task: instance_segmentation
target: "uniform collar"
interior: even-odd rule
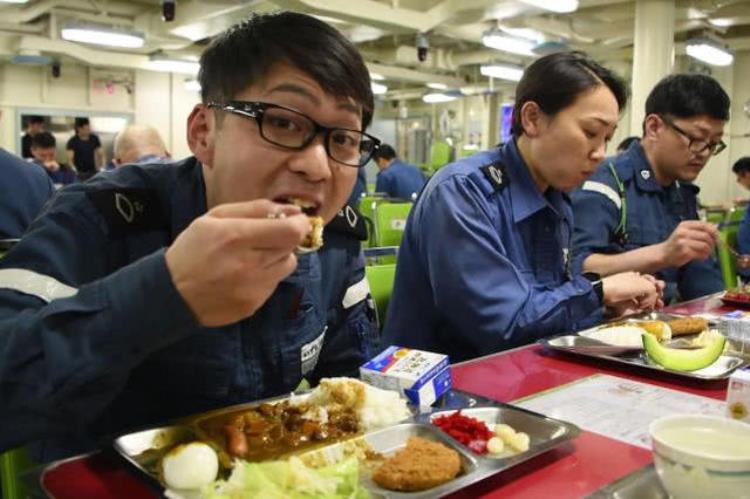
[[[514,223],[518,223],[542,210],[548,207],[557,213],[565,213],[562,209],[565,199],[561,192],[553,188],[549,188],[547,197],[539,191],[531,175],[528,167],[521,156],[515,140],[508,141],[500,151],[500,161],[507,168],[510,179],[509,186],[511,197],[511,207]]]
[[[660,192],[665,189],[657,182],[651,165],[640,142],[641,141],[634,141],[624,154],[629,161],[627,162],[632,168],[632,175],[635,180],[637,186],[640,190],[650,192]]]
[[[190,157],[170,167],[177,169],[176,181],[171,199],[171,213],[172,241],[194,220],[207,212],[205,186],[202,169],[202,164],[194,157]]]

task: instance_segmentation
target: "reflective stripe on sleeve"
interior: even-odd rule
[[[366,299],[366,298],[370,292],[369,284],[365,277],[362,280],[354,284],[348,288],[342,301],[343,309],[347,309]]]
[[[64,284],[52,277],[43,275],[30,270],[22,269],[13,268],[9,269],[0,269],[0,289],[9,289],[37,297],[46,302],[75,295],[78,291],[77,289]]]
[[[616,206],[618,210],[621,209],[621,200],[617,192],[613,188],[606,184],[600,182],[592,181],[585,181],[582,187],[582,190],[597,192],[603,195],[612,201]]]

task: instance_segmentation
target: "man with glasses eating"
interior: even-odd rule
[[[0,451],[31,442],[37,459],[48,460],[92,449],[100,439],[134,427],[163,423],[176,417],[293,391],[304,378],[314,384],[323,376],[356,375],[358,366],[377,352],[377,337],[358,237],[363,226],[346,203],[358,174],[380,142],[364,132],[372,117],[373,101],[368,71],[355,47],[340,32],[311,16],[287,12],[253,17],[218,36],[201,56],[202,99],[188,117],[187,141],[194,156],[172,165],[129,165],[62,191],[0,265]],[[306,244],[313,222],[326,225],[322,248]]]
[[[712,255],[719,236],[716,226],[699,220],[697,195],[699,190],[693,183],[712,156],[719,154],[727,147],[721,139],[729,115],[730,99],[718,83],[709,76],[694,74],[678,74],[666,77],[657,84],[647,98],[642,138],[619,155],[605,160],[591,177],[572,196],[575,222],[574,241],[574,257],[583,264],[583,271],[606,275],[628,270],[653,273],[666,282],[665,301],[690,299],[722,290],[724,286],[718,265]]]

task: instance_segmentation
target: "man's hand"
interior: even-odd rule
[[[719,237],[718,229],[715,225],[705,222],[694,220],[682,221],[675,229],[666,241],[659,244],[662,254],[661,258],[665,267],[680,267],[693,260],[704,260],[712,254]]]
[[[60,168],[60,166],[58,162],[54,160],[49,160],[51,161],[45,161],[43,164],[45,168],[49,171],[53,172],[57,172]]]
[[[617,316],[644,311],[649,311],[663,307],[662,295],[665,283],[649,275],[642,275],[636,272],[624,272],[603,278],[602,282],[605,306],[613,311]]]
[[[208,326],[227,325],[252,315],[263,305],[281,281],[295,270],[297,261],[294,250],[311,229],[308,219],[297,206],[279,204],[266,200],[256,200],[247,202],[221,205],[195,220],[177,238],[166,253],[166,263],[175,286],[201,325]]]

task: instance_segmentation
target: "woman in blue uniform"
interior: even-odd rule
[[[624,86],[615,75],[580,52],[545,56],[528,67],[517,87],[513,121],[513,139],[501,148],[487,151],[444,167],[428,183],[411,213],[400,250],[396,280],[384,334],[388,343],[449,353],[454,361],[494,352],[553,334],[579,329],[602,321],[607,308],[611,315],[661,306],[660,298],[663,282],[632,272],[601,278],[581,275],[569,250],[573,224],[570,202],[566,193],[582,183],[605,157],[605,145],[611,137],[627,98]]]

